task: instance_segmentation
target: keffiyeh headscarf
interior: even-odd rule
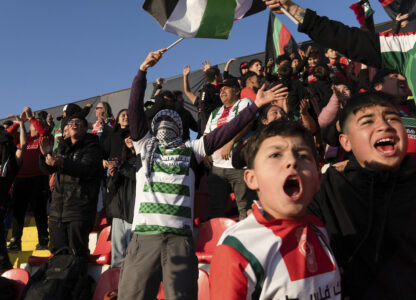
[[[182,122],[181,118],[177,112],[169,109],[165,109],[158,112],[154,117],[152,121],[151,126],[150,132],[152,136],[146,143],[146,150],[145,165],[147,169],[145,172],[147,180],[149,180],[153,164],[154,154],[157,148],[161,146],[172,148],[180,146],[182,143],[182,137],[183,131]],[[170,120],[163,120],[164,115],[173,120],[173,122]]]

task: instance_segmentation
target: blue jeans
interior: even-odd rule
[[[130,243],[132,237],[131,224],[121,219],[117,218],[112,218],[111,245],[111,267],[121,267],[122,264],[126,255],[126,251],[129,243]]]

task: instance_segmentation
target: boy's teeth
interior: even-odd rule
[[[385,139],[381,139],[377,141],[377,143],[390,142],[394,142],[394,140],[390,138],[383,138]]]

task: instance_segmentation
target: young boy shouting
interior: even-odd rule
[[[407,143],[407,135],[393,97],[380,92],[372,92],[358,95],[349,99],[340,117],[341,134],[339,140],[344,149],[353,153],[352,157],[347,163],[329,168],[323,177],[321,187],[309,207],[310,212],[320,218],[325,224],[331,237],[331,244],[341,271],[343,295],[352,299],[414,299],[416,294],[416,162],[406,155]]]
[[[248,168],[243,176],[249,188],[257,191],[259,200],[253,204],[253,213],[248,217],[227,230],[221,238],[210,267],[211,299],[340,299],[341,295],[340,277],[333,254],[331,252],[327,235],[322,223],[315,217],[306,215],[307,206],[319,188],[320,178],[317,162],[315,145],[311,133],[301,125],[295,122],[278,120],[271,123],[251,137],[248,146]]]

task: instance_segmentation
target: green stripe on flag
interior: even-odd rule
[[[149,187],[148,183],[145,184],[143,192],[147,192],[151,191],[153,192],[157,192],[169,194],[175,194],[179,195],[188,196],[189,198],[190,194],[189,187],[184,185],[179,184],[175,184],[159,182],[151,182]]]
[[[148,214],[162,214],[175,216],[187,218],[191,218],[192,217],[191,212],[191,208],[189,207],[180,206],[160,203],[144,202],[140,204],[140,206],[139,213]]]
[[[192,230],[190,229],[184,229],[168,227],[164,226],[152,225],[136,225],[135,229],[135,233],[138,234],[146,234],[167,233],[172,233],[180,235],[184,235],[188,236],[192,235]]]
[[[403,117],[400,119],[402,119],[404,126],[409,127],[416,127],[416,119],[414,118],[407,118]]]
[[[280,39],[279,38],[281,29],[283,24],[282,23],[277,17],[274,17],[274,22],[273,26],[274,30],[273,31],[273,41],[275,46],[276,56],[276,57],[282,54],[280,51],[279,42]]]
[[[203,38],[218,38],[227,39],[229,35],[233,25],[235,13],[236,4],[236,0],[208,0],[207,5],[198,30],[196,37]]]
[[[230,246],[236,250],[247,259],[254,271],[256,276],[257,282],[254,291],[252,295],[252,299],[259,299],[263,284],[264,280],[264,272],[263,268],[261,264],[255,256],[249,251],[245,247],[238,239],[232,236],[228,236],[224,239],[223,244]]]
[[[169,166],[161,164],[154,163],[152,167],[152,171],[155,172],[162,172],[167,174],[184,175],[188,176],[189,174],[189,167],[177,166]]]
[[[176,148],[172,150],[164,147],[159,147],[155,152],[164,156],[167,155],[176,155],[191,156],[192,152],[192,148]]]

